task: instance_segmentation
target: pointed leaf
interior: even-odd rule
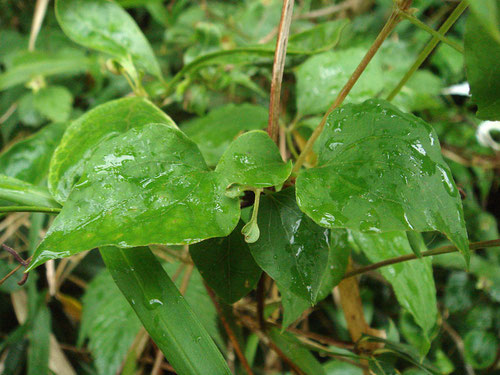
[[[226,302],[231,304],[239,300],[251,291],[257,283],[260,277],[262,271],[255,262],[250,252],[248,245],[244,240],[241,231],[243,224],[240,222],[233,232],[227,237],[210,239],[190,246],[189,249],[192,259],[203,277],[211,288]]]
[[[329,256],[329,245],[328,230],[317,225],[300,211],[295,201],[294,190],[290,188],[278,193],[265,195],[261,198],[258,219],[261,235],[258,241],[250,245],[251,252],[258,265],[267,273],[283,288],[287,288],[293,293],[307,300],[313,305],[316,301],[323,276],[326,270]]]
[[[153,244],[189,244],[213,237],[222,237],[230,234],[238,222],[240,213],[238,200],[225,197],[225,184],[219,180],[219,175],[208,169],[196,145],[173,125],[150,124],[140,128],[135,127],[102,143],[90,159],[79,182],[72,191],[62,210],[34,254],[31,268],[56,257],[64,257],[86,250],[108,245],[131,247]]]
[[[296,180],[297,200],[300,208],[317,223],[327,228],[347,228],[363,231],[380,232],[413,230],[418,231],[438,230],[447,235],[468,261],[469,251],[460,195],[448,167],[442,158],[436,133],[431,126],[415,116],[401,112],[396,107],[382,100],[369,100],[359,105],[348,104],[332,113],[322,134],[316,143],[319,158],[317,167],[302,171]]]
[[[211,338],[183,297],[179,292],[156,258],[148,248],[123,249],[109,248],[101,248],[101,254],[115,282],[125,296],[153,340],[179,375],[231,374],[224,359]]]
[[[70,39],[83,46],[107,53],[119,59],[121,63],[132,61],[139,68],[161,79],[161,72],[151,47],[132,17],[122,8],[113,1],[101,0],[56,0],[56,15],[59,23],[64,32]]]
[[[64,202],[75,183],[80,179],[84,167],[94,150],[98,147],[100,143],[117,134],[125,132],[131,128],[151,123],[157,123],[174,124],[170,118],[146,99],[135,97],[111,101],[97,107],[88,112],[72,123],[68,128],[60,144],[55,151],[50,167],[49,178],[49,189],[58,202]]]

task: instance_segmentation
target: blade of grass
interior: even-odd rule
[[[106,247],[99,249],[103,259],[117,285],[127,299],[152,338],[179,375],[231,374],[229,369],[222,355],[209,335],[152,252],[147,248],[122,249],[110,247]]]

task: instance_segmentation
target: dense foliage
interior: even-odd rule
[[[169,1],[155,0],[4,0],[0,9],[0,243],[4,247],[0,257],[0,370],[5,375],[142,374],[269,374],[288,373],[314,375],[403,374],[500,374],[500,243],[497,218],[500,213],[500,4],[498,0],[346,0],[337,4],[322,0]]]

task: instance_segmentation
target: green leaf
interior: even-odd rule
[[[477,117],[488,120],[500,120],[500,87],[498,83],[500,80],[500,69],[498,69],[498,62],[500,58],[500,40],[495,38],[491,32],[488,32],[489,28],[483,17],[479,18],[474,14],[470,14],[467,21],[465,36],[465,61],[467,77],[470,87],[473,102],[478,105]],[[483,3],[490,4],[494,1],[481,1],[481,5],[485,12],[490,12],[486,8]],[[494,17],[500,14],[500,6],[499,8],[491,15]],[[497,24],[496,28],[496,32],[500,34]]]
[[[206,54],[199,57],[184,66],[168,83],[166,94],[169,95],[174,92],[177,85],[185,76],[196,72],[205,67],[213,65],[243,65],[263,63],[272,64],[275,48],[275,44],[271,44],[265,45],[257,45],[241,47],[227,50],[222,50]],[[311,29],[291,36],[289,42],[292,47],[287,48],[287,56],[293,56],[312,55],[334,47],[338,43],[341,32],[347,24],[344,20],[339,22]],[[321,49],[315,50],[316,49],[319,45]],[[327,44],[321,44],[324,40]],[[291,48],[295,46],[299,49]]]
[[[315,304],[329,296],[332,292],[334,287],[339,284],[342,280],[347,268],[350,251],[350,245],[348,242],[348,234],[346,230],[342,229],[333,229],[329,231],[329,251],[328,262],[325,271],[322,275]],[[278,284],[278,288],[282,296],[283,316],[282,328],[286,328],[301,316],[304,311],[311,307],[309,298],[306,299],[293,293],[288,289],[283,287]]]
[[[215,166],[226,149],[234,138],[242,132],[252,130],[264,129],[267,125],[268,116],[267,109],[263,107],[246,103],[244,104],[229,104],[211,111],[208,115],[183,123],[181,127],[188,137],[194,141],[198,146],[209,166]]]
[[[282,329],[284,330],[294,322],[301,317],[303,313],[309,308],[311,308],[311,303],[309,298],[304,298],[291,292],[290,289],[281,286],[277,284],[280,292],[281,298],[281,303],[283,308],[283,312]]]
[[[437,309],[436,292],[432,270],[431,259],[423,258],[417,260],[399,263],[384,267],[379,270],[382,274],[391,284],[400,305],[411,313],[417,323],[428,337],[436,324],[438,313]],[[413,252],[405,232],[392,232],[373,234],[352,231],[352,236],[369,260],[374,263],[399,256],[412,254]]]
[[[56,15],[61,28],[68,37],[77,43],[89,48],[112,55],[127,69],[130,61],[140,69],[162,79],[161,71],[151,47],[132,17],[122,8],[113,1],[101,0],[56,0]]]
[[[58,203],[54,201],[49,192],[45,189],[17,179],[3,175],[0,175],[0,198],[8,201],[22,205],[50,207],[59,207]]]
[[[343,29],[349,24],[349,20],[345,19],[330,21],[321,23],[305,31],[291,35],[288,41],[288,45],[287,49],[294,51],[304,51],[304,53],[310,53],[312,52],[317,53],[329,50],[335,47],[339,42]]]
[[[196,266],[207,283],[224,301],[231,304],[237,301],[246,295],[254,288],[258,281],[262,272],[252,257],[248,245],[241,234],[242,222],[240,222],[233,232],[227,237],[210,239],[190,246],[189,249],[191,256]]]
[[[189,283],[184,295],[185,298],[191,308],[219,348],[225,348],[226,343],[220,332],[219,325],[219,319],[217,311],[205,287],[202,277],[196,268],[193,268],[189,279]],[[187,273],[188,272],[185,267],[183,271],[179,272],[180,263],[165,263],[163,266],[168,275],[172,278],[177,275],[175,282],[177,288],[180,288]]]
[[[225,196],[226,184],[222,182],[219,174],[209,170],[195,144],[173,125],[151,124],[139,128],[135,127],[102,143],[89,160],[81,179],[72,191],[62,210],[34,254],[30,269],[50,259],[67,256],[86,250],[108,245],[131,247],[153,244],[189,244],[213,237],[222,237],[230,234],[238,222],[240,214],[239,201]]]
[[[67,123],[55,123],[47,126],[41,130],[27,138],[14,144],[9,148],[0,154],[0,173],[12,177],[37,185],[47,177],[50,160],[55,149],[59,143],[67,126]]]
[[[363,375],[363,369],[352,364],[344,362],[337,360],[332,360],[323,365],[323,367],[326,375]]]
[[[261,199],[258,216],[258,222],[261,229],[261,235],[258,241],[250,245],[250,250],[257,264],[277,282],[281,289],[285,288],[313,304],[316,302],[323,276],[326,271],[329,255],[329,234],[327,230],[317,225],[310,219],[297,207],[293,189],[289,188],[279,193],[264,195]]]
[[[116,286],[108,271],[104,270],[96,276],[88,286],[82,300],[83,305],[82,318],[78,341],[80,347],[88,337],[88,347],[91,352],[99,375],[117,374],[137,334],[142,326],[134,311]]]
[[[263,131],[250,131],[240,136],[230,144],[222,156],[215,170],[220,173],[229,184],[235,184],[246,187],[259,188],[278,186],[285,182],[292,170],[292,165],[291,161],[285,164],[282,159],[278,149],[270,137]]]
[[[28,370],[26,375],[46,375],[50,374],[49,369],[50,340],[51,328],[51,319],[50,312],[46,305],[41,305],[37,312],[33,322],[33,328],[29,331],[30,339],[27,364]]]
[[[366,50],[359,47],[355,47],[344,50],[326,52],[309,58],[306,62],[299,66],[296,72],[297,84],[297,110],[302,115],[322,113],[331,105],[332,98],[336,96],[364,56]],[[383,72],[379,62],[376,60],[374,64],[369,64],[356,84],[351,91],[349,95],[350,100],[355,100],[360,101],[375,96],[376,92],[383,88],[384,80]]]
[[[486,30],[500,43],[500,16],[499,18],[500,7],[497,0],[469,0],[470,9],[473,13],[475,18],[480,21],[484,28]]]
[[[464,339],[464,346],[465,358],[467,362],[477,369],[485,369],[493,364],[497,355],[498,345],[498,340],[496,336],[489,332],[481,330],[472,330],[467,333]]]
[[[325,371],[316,358],[312,355],[310,351],[303,347],[299,341],[294,336],[287,332],[282,333],[276,328],[269,329],[269,336],[273,342],[277,345],[282,352],[307,375],[325,375]]]
[[[437,375],[440,374],[439,370],[428,361],[419,357],[419,356],[415,349],[409,345],[380,338],[366,335],[368,336],[363,336],[360,342],[369,342],[384,343],[383,347],[374,351],[373,354],[374,355],[373,359],[378,358],[379,354],[384,354],[400,358],[410,363],[429,374],[433,374]],[[391,361],[392,364],[394,361]]]
[[[148,248],[125,249],[111,248],[101,248],[101,254],[114,280],[133,308],[151,337],[179,375],[231,374],[224,359],[207,332],[152,253]]]
[[[90,64],[88,58],[83,53],[77,52],[68,53],[63,52],[52,54],[37,51],[35,52],[28,52],[24,53],[18,58],[19,62],[5,72],[0,74],[0,91],[28,82],[34,78],[40,76],[48,77],[54,75],[72,75],[82,73],[88,70]]]
[[[49,174],[49,189],[55,199],[62,203],[66,200],[69,193],[75,184],[80,178],[85,165],[99,144],[111,137],[125,132],[131,128],[138,127],[151,123],[157,123],[174,124],[170,118],[150,102],[143,98],[132,97],[112,101],[99,106],[88,112],[72,123],[68,128],[52,159]]]
[[[44,123],[44,118],[40,112],[35,108],[35,97],[32,92],[28,92],[19,99],[17,111],[20,122],[27,126],[36,128],[40,126]]]
[[[36,92],[34,96],[34,107],[43,115],[50,120],[56,122],[60,122],[68,120],[71,113],[73,101],[73,97],[70,91],[66,88],[62,86],[49,86],[51,87],[44,88]]]
[[[442,158],[438,138],[431,126],[415,116],[401,112],[391,104],[381,100],[369,100],[359,105],[349,104],[335,111],[329,116],[326,126],[316,144],[318,152],[318,167],[302,171],[296,180],[297,200],[300,208],[318,224],[330,228],[345,228],[363,231],[382,232],[415,230],[420,231],[439,230],[448,236],[468,261],[469,251],[460,195],[448,167]]]

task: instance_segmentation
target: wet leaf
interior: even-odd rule
[[[115,282],[125,296],[153,340],[179,375],[231,374],[225,360],[196,315],[176,287],[159,262],[148,248],[122,249],[108,247],[101,249],[101,254]]]
[[[258,221],[261,232],[259,240],[249,246],[256,263],[277,282],[281,288],[285,288],[313,304],[316,302],[319,290],[324,275],[327,270],[327,266],[329,255],[329,234],[327,230],[317,225],[302,212],[297,206],[294,195],[294,190],[290,188],[278,193],[264,195],[261,199],[258,217]]]
[[[110,101],[91,110],[73,122],[68,128],[60,144],[55,151],[50,167],[49,178],[49,189],[57,201],[64,202],[74,185],[80,178],[84,167],[96,148],[107,139],[118,134],[123,133],[134,127],[138,127],[150,123],[157,123],[174,124],[172,120],[160,110],[147,100],[142,98],[133,97]]]
[[[371,232],[405,231],[409,230],[422,231],[439,230],[448,236],[468,261],[469,251],[460,195],[448,167],[442,158],[436,133],[431,126],[415,116],[403,113],[387,102],[380,100],[369,100],[359,105],[349,104],[332,113],[322,134],[316,143],[319,158],[317,167],[302,171],[297,178],[296,186],[298,206],[318,224],[330,228],[346,228]]]
[[[392,286],[399,304],[411,313],[417,324],[422,328],[424,333],[428,337],[436,324],[438,313],[437,309],[436,292],[432,270],[432,261],[426,257],[412,261],[404,262],[384,267],[379,270],[384,277]],[[405,232],[390,232],[378,234],[372,234],[352,231],[352,236],[369,260],[373,263],[396,257],[413,253]]]
[[[133,63],[140,69],[161,79],[161,72],[151,47],[132,17],[115,2],[103,0],[56,0],[56,15],[59,23],[65,34],[78,44],[109,54],[117,58],[124,67]]]
[[[248,245],[241,234],[241,230],[243,226],[242,221],[228,237],[210,239],[190,246],[189,249],[191,256],[196,266],[207,283],[224,301],[230,304],[239,300],[250,292],[254,288],[258,281],[262,271],[255,262],[250,252]]]
[[[225,196],[225,184],[221,182],[220,175],[208,169],[196,145],[173,125],[149,124],[141,128],[135,127],[102,143],[89,160],[80,180],[70,194],[62,210],[34,254],[32,268],[50,259],[67,256],[86,250],[107,245],[115,245],[121,247],[132,247],[153,244],[189,244],[213,237],[222,237],[228,235],[236,225],[240,216],[239,201]]]

